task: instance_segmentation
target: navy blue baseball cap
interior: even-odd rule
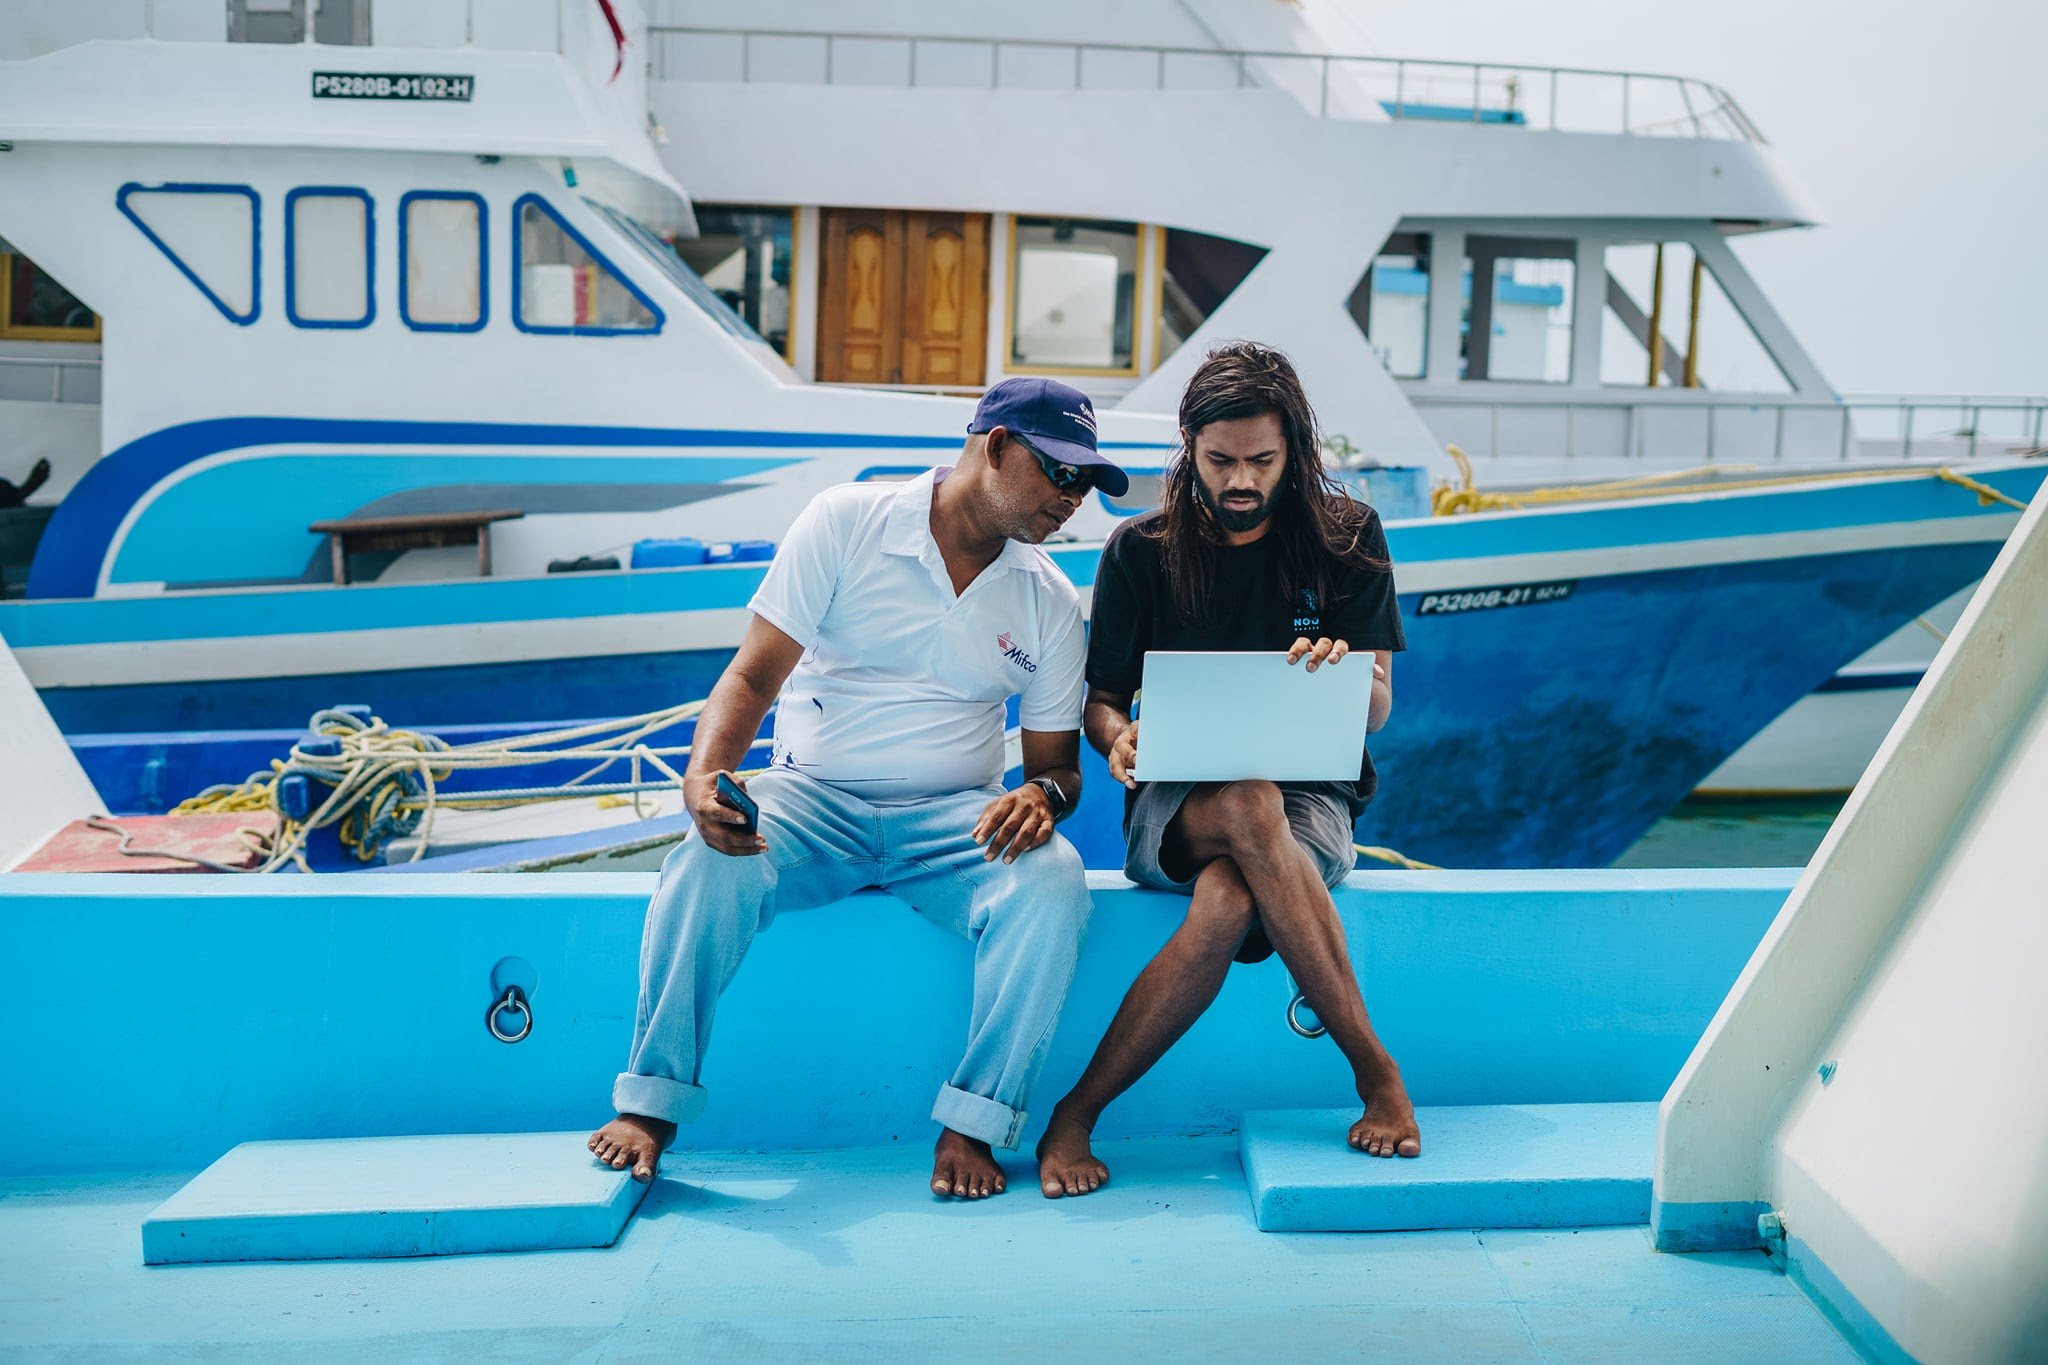
[[[1004,380],[985,392],[967,429],[969,434],[984,434],[999,426],[1025,437],[1033,447],[1057,462],[1092,469],[1097,484],[1114,497],[1127,493],[1130,479],[1121,467],[1097,451],[1095,417],[1090,399],[1078,390],[1045,377],[1017,377]]]

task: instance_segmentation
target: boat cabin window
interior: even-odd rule
[[[1014,219],[1011,256],[1009,369],[1043,373],[1073,371],[1134,374],[1133,319],[1139,236],[1136,223],[1027,217]]]
[[[286,312],[293,325],[312,328],[358,328],[368,326],[373,317],[374,210],[369,194],[359,188],[296,188],[287,195],[285,208]]]
[[[1471,236],[1467,240],[1467,292],[1462,353],[1464,379],[1509,382],[1566,383],[1570,381],[1575,241],[1568,239],[1524,238]]]
[[[227,319],[243,326],[254,322],[259,314],[257,235],[259,197],[247,186],[182,183],[150,187],[129,183],[117,191],[117,206]]]
[[[692,269],[673,243],[629,215],[598,200],[586,197],[584,202],[638,250],[643,257],[723,330],[739,340],[755,359],[786,377],[794,377],[785,360]]]
[[[1789,380],[1712,272],[1686,242],[1613,244],[1605,252],[1606,295],[1603,321],[1601,377],[1603,384],[1645,387],[1697,387],[1735,392],[1782,393],[1791,391]]]
[[[1427,345],[1430,290],[1430,234],[1398,232],[1389,237],[1351,295],[1347,305],[1353,319],[1392,378],[1419,379],[1426,376]]]
[[[658,331],[663,318],[651,301],[543,200],[527,194],[514,206],[518,217],[514,263],[515,321],[521,330],[592,335]]]
[[[699,204],[694,207],[699,231],[697,238],[676,240],[673,249],[712,291],[786,359],[792,358],[791,299],[794,212],[790,208]]]
[[[1266,255],[1268,249],[1235,240],[1181,229],[1163,228],[1163,267],[1160,280],[1157,364],[1177,350],[1235,290]]]
[[[484,199],[472,193],[449,191],[413,191],[400,200],[400,313],[409,328],[422,331],[474,332],[486,325],[488,305],[486,214]]]
[[[30,259],[0,238],[0,340],[97,342],[101,337],[100,318]]]
[[[370,31],[372,0],[227,0],[227,29],[229,42],[296,44],[305,41],[308,8],[315,10],[313,38],[318,43],[336,45],[367,45],[371,42]]]

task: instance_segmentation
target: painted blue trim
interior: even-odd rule
[[[1771,1210],[1769,1204],[1759,1201],[1699,1202],[1670,1202],[1653,1199],[1650,1222],[1654,1244],[1658,1251],[1683,1253],[1756,1249],[1762,1245],[1757,1218]]]
[[[879,479],[897,479],[914,478],[927,472],[932,466],[912,465],[877,465],[864,468],[855,475],[852,482],[858,483]]]
[[[1430,104],[1381,100],[1380,104],[1385,111],[1396,118],[1415,120],[1522,126],[1526,124],[1526,116],[1522,111],[1511,109],[1480,109],[1475,120],[1473,106]]]
[[[1802,1238],[1787,1237],[1784,1272],[1831,1324],[1865,1359],[1883,1365],[1915,1365],[1915,1359]]]
[[[227,417],[182,424],[142,436],[95,462],[60,504],[41,541],[28,583],[29,598],[89,598],[96,594],[101,567],[128,512],[160,482],[187,465],[220,453],[256,445],[301,443],[393,445],[416,442],[453,445],[628,447],[820,450],[958,450],[961,437],[858,433],[823,433],[750,430],[272,417]],[[1159,442],[1101,442],[1103,449],[1163,450]]]
[[[425,332],[472,333],[484,330],[489,318],[490,274],[488,203],[480,194],[462,191],[415,190],[402,195],[398,208],[398,268],[400,316],[410,330]],[[409,252],[408,207],[413,201],[426,199],[472,201],[478,208],[478,318],[472,323],[430,323],[413,321],[409,311]]]
[[[1504,281],[1496,274],[1494,286],[1496,301],[1501,303],[1530,304],[1552,307],[1562,306],[1564,300],[1564,287],[1556,284],[1528,284],[1509,279]],[[1495,335],[1505,334],[1496,329]]]
[[[632,279],[586,237],[575,229],[546,199],[528,192],[514,201],[511,216],[512,264],[512,322],[519,331],[543,335],[614,336],[622,335],[649,336],[660,334],[666,320],[665,313]],[[523,317],[523,214],[528,207],[537,207],[651,313],[654,320],[652,327],[577,325],[561,327],[528,324]]]
[[[372,196],[363,188],[339,186],[302,186],[287,192],[284,206],[284,255],[285,305],[287,318],[294,326],[306,329],[351,330],[367,328],[375,319],[375,280],[376,258],[375,208]],[[359,198],[364,206],[365,290],[363,317],[356,320],[326,320],[302,319],[296,312],[295,207],[300,198]]]
[[[1927,671],[1923,668],[1908,668],[1875,672],[1847,672],[1839,673],[1822,684],[1816,691],[1824,693],[1875,690],[1910,690],[1918,686]]]
[[[153,186],[128,181],[118,189],[116,199],[117,207],[227,319],[241,326],[251,325],[261,316],[261,201],[258,193],[252,186],[228,183],[169,182]],[[249,200],[251,208],[251,238],[250,311],[245,315],[237,314],[129,205],[128,199],[136,193],[241,194]]]
[[[1391,525],[1386,529],[1396,564],[1634,544],[1656,544],[1954,518],[2017,514],[2002,505],[1983,506],[1969,491],[1929,479],[1874,478],[1870,483],[1817,484],[1782,497],[1767,492],[1656,501],[1581,505],[1565,515],[1549,511],[1489,513]],[[1989,470],[1979,476],[2013,498],[2027,502],[2048,475],[2048,466]]]
[[[1413,296],[1427,296],[1429,288],[1429,275],[1426,271],[1409,267],[1382,266],[1376,263],[1372,268],[1372,292],[1379,294]]]

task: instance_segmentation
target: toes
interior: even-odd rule
[[[1055,1199],[1063,1197],[1064,1190],[1057,1178],[1050,1176],[1042,1177],[1041,1186],[1042,1192],[1046,1198]]]
[[[1420,1143],[1418,1137],[1408,1137],[1401,1140],[1398,1146],[1399,1156],[1411,1158],[1420,1156]]]

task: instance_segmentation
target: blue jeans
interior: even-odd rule
[[[1025,1108],[1070,986],[1091,910],[1081,858],[1058,834],[1013,862],[989,861],[969,836],[981,811],[1001,789],[979,789],[907,804],[877,805],[796,772],[776,769],[749,780],[768,851],[754,856],[728,857],[692,836],[668,856],[646,918],[641,956],[641,988],[629,1064],[612,1087],[615,1110],[681,1124],[701,1113],[707,1094],[698,1082],[718,1000],[757,934],[779,913],[820,907],[872,885],[891,891],[930,921],[965,937],[974,945],[974,985],[967,1052],[937,1099],[932,1117],[947,1128],[1004,1149],[1016,1147],[1026,1120]]]

